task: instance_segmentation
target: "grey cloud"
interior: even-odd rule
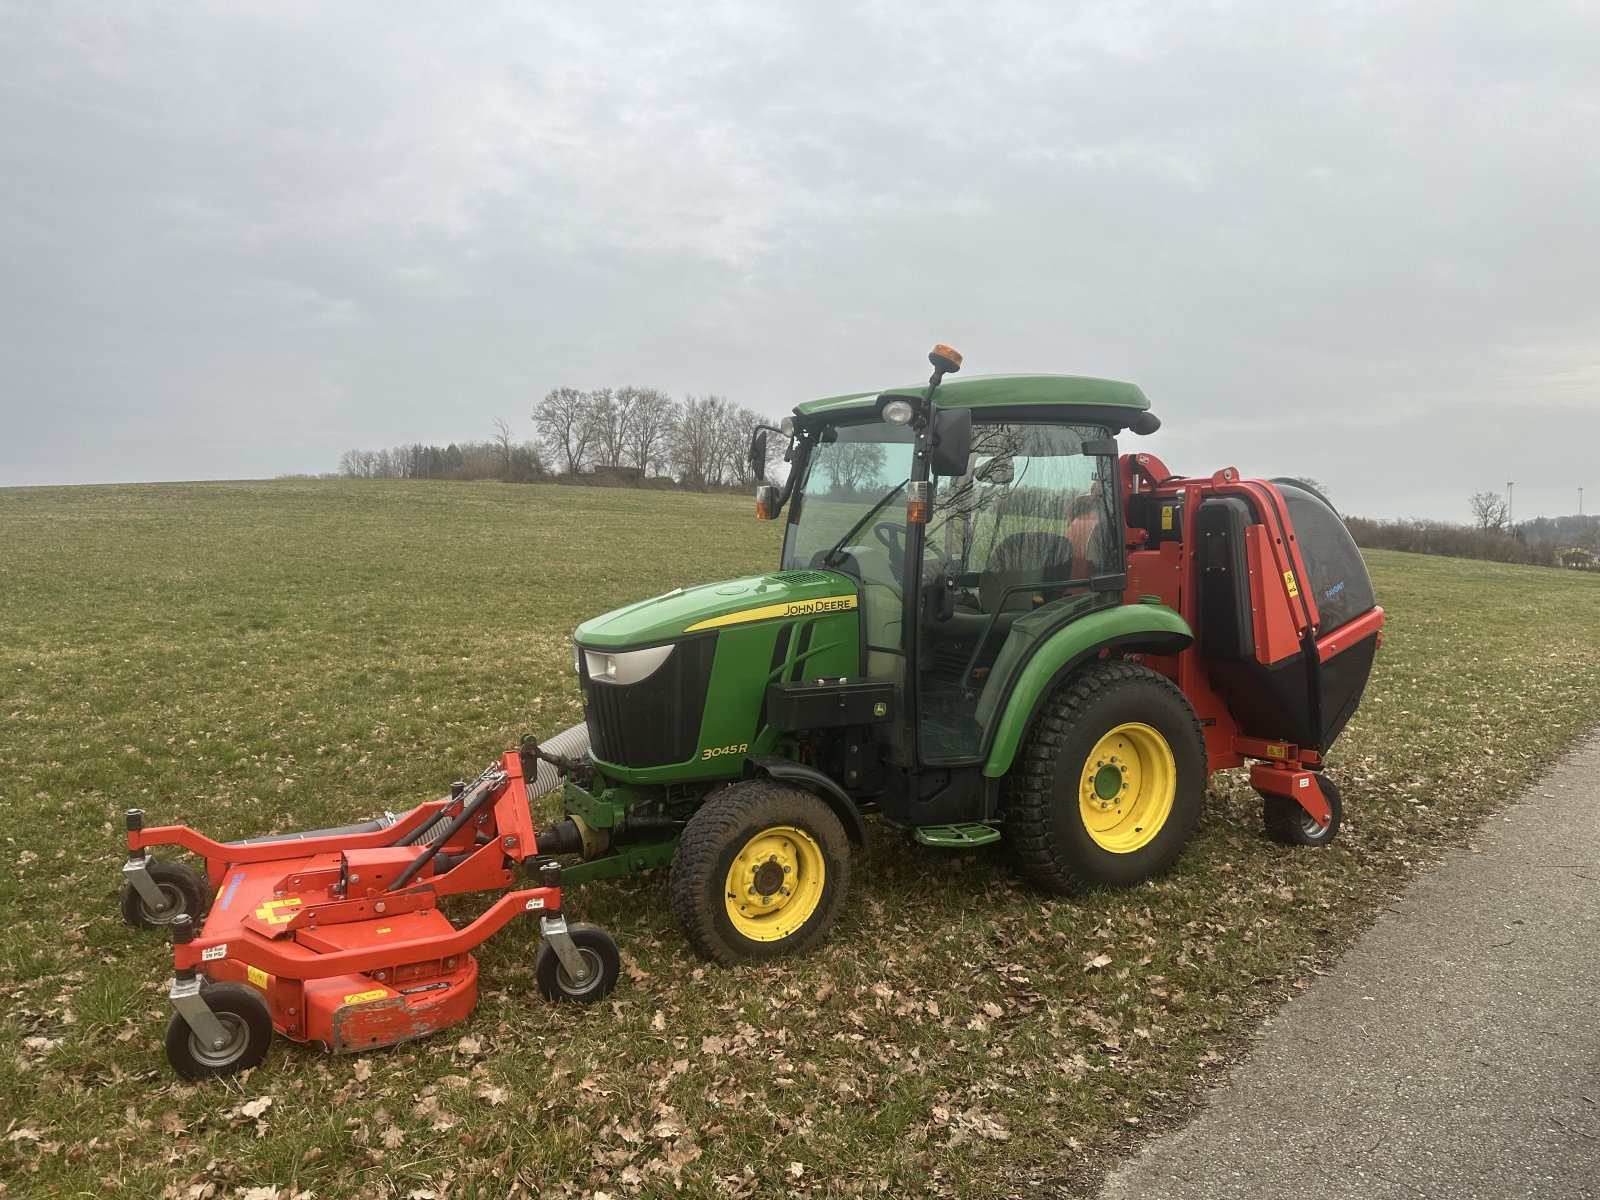
[[[331,468],[345,447],[484,435],[494,412],[520,419],[549,386],[635,383],[728,394],[773,413],[801,398],[918,378],[927,342],[954,341],[975,371],[1052,370],[1130,378],[1145,386],[1167,426],[1151,443],[1176,469],[1315,474],[1356,512],[1464,518],[1467,493],[1518,480],[1518,513],[1571,511],[1600,438],[1600,182],[1597,18],[1582,5],[1179,4],[476,6],[131,3],[0,8],[0,483],[259,475]]]

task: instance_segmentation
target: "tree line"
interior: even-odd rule
[[[1564,551],[1600,549],[1600,517],[1591,515],[1536,518],[1511,525],[1507,502],[1499,493],[1484,491],[1469,496],[1472,525],[1433,520],[1374,520],[1346,516],[1346,523],[1359,546],[1429,554],[1552,567],[1562,565]]]
[[[680,400],[659,389],[631,387],[584,390],[568,387],[552,388],[530,413],[535,437],[519,441],[507,420],[495,418],[495,439],[437,445],[407,444],[380,450],[347,450],[340,459],[339,474],[350,478],[493,479],[516,482],[562,479],[615,482],[670,481],[692,488],[747,485],[754,481],[746,457],[751,437],[762,416],[719,395],[689,395]]]

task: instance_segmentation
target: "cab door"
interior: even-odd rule
[[[1105,603],[1120,603],[1120,594],[1095,589],[1095,580],[1123,573],[1123,545],[1116,526],[1116,453],[1106,427],[976,420],[966,474],[933,480],[933,505],[923,539],[915,657],[917,732],[920,761],[935,767],[976,762],[987,747],[990,726],[1014,672],[995,673],[996,664],[1017,623],[1066,622]]]

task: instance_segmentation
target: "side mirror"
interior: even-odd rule
[[[948,478],[964,475],[967,471],[972,439],[972,416],[970,408],[935,409],[930,430],[930,466],[934,474]]]
[[[751,473],[758,482],[764,480],[767,462],[767,450],[768,444],[766,428],[758,428],[753,433],[749,450],[748,462]]]

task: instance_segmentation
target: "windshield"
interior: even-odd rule
[[[876,422],[828,428],[813,450],[806,474],[791,505],[782,558],[783,570],[830,567],[869,582],[897,583],[905,529],[904,485],[911,475],[915,434],[909,427]]]

